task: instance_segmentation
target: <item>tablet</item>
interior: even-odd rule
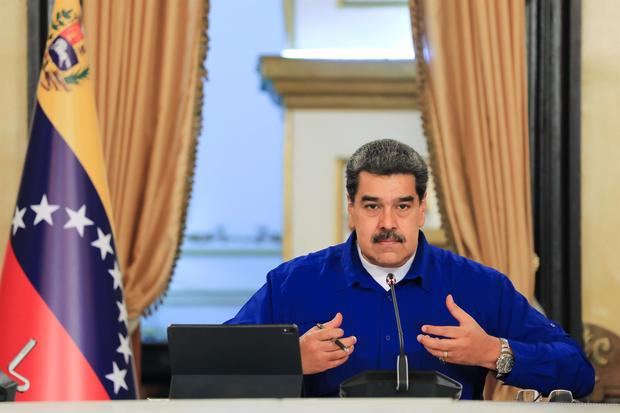
[[[168,326],[168,338],[171,372],[170,398],[212,398],[301,397],[302,375],[298,327],[294,325],[179,325]]]

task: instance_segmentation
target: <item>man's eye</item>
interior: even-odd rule
[[[379,206],[375,204],[366,204],[364,207],[369,210],[375,210],[379,208]]]
[[[399,204],[398,207],[398,209],[402,210],[406,210],[410,208],[410,205],[408,204]]]

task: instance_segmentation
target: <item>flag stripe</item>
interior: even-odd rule
[[[8,374],[5,368],[31,338],[37,337],[37,344],[15,370],[30,381],[31,388],[24,394],[17,393],[17,400],[77,400],[81,399],[102,400],[110,399],[108,394],[83,354],[33,287],[18,263],[9,243],[6,254],[0,294],[0,325],[4,331],[11,333],[2,335],[2,347],[5,351],[0,351],[0,367]],[[53,380],[50,372],[61,372]],[[40,371],[49,372],[43,376]]]
[[[15,256],[33,285],[75,342],[100,378],[104,377],[112,371],[111,359],[128,370],[127,380],[133,380],[130,369],[121,354],[115,353],[120,344],[118,332],[127,337],[126,325],[118,320],[120,313],[117,303],[123,303],[121,288],[113,289],[113,278],[107,271],[113,268],[117,257],[108,253],[103,260],[99,249],[91,245],[98,237],[98,229],[105,234],[110,234],[111,228],[106,213],[97,192],[84,168],[42,110],[37,106],[35,113],[29,148],[26,159],[27,171],[23,176],[17,203],[18,209],[27,208],[24,218],[26,228],[18,230],[11,238]],[[42,221],[34,226],[35,212],[30,206],[40,203],[43,194],[47,195],[48,203],[60,207],[52,215],[54,226]],[[84,205],[87,219],[93,221],[94,225],[84,227],[82,237],[75,228],[63,228],[70,218],[65,208],[77,211]],[[102,380],[111,395],[115,395],[111,381]],[[32,259],[32,251],[39,251],[37,259]],[[112,240],[109,244],[115,252],[115,246]],[[111,352],[110,357],[100,356]]]
[[[59,93],[54,89],[46,90],[39,84],[37,91],[38,102],[50,121],[59,132],[69,147],[85,168],[93,184],[100,196],[108,217],[112,218],[112,212],[102,147],[92,84],[89,80],[79,87],[72,88],[71,93]],[[81,65],[86,66],[88,62],[84,61]]]

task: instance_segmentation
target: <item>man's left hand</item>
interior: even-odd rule
[[[459,322],[459,326],[439,326],[425,325],[421,328],[423,333],[417,336],[418,341],[423,345],[428,352],[446,362],[457,364],[481,366],[491,370],[495,369],[497,360],[501,351],[501,344],[498,338],[488,335],[473,318],[454,302],[452,295],[447,295],[446,300],[446,306],[453,317]],[[425,334],[442,337],[434,338]]]

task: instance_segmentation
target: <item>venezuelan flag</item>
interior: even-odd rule
[[[136,397],[133,363],[119,261],[114,241],[111,205],[89,66],[81,21],[82,13],[79,0],[56,0],[39,83],[31,135],[0,282],[0,369],[21,386],[16,400],[86,400],[131,399]]]

